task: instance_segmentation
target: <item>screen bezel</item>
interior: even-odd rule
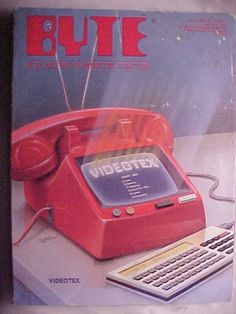
[[[186,182],[182,176],[178,172],[175,166],[168,157],[159,147],[155,146],[143,146],[139,147],[127,148],[119,150],[102,152],[100,153],[90,154],[75,158],[75,162],[79,169],[82,176],[94,197],[95,197],[101,208],[112,208],[116,207],[115,205],[111,206],[108,206],[102,202],[99,198],[94,192],[87,181],[80,167],[84,164],[98,160],[120,156],[131,154],[144,153],[152,153],[159,158],[162,164],[165,168],[176,185],[178,191],[174,194],[163,196],[166,197],[175,196],[186,191],[188,194],[191,190]],[[151,201],[150,200],[146,201],[138,201],[133,203],[133,205],[136,205],[144,203],[157,202],[158,198]],[[130,204],[124,205],[119,205],[119,207],[131,206]]]

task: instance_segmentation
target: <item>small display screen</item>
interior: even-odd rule
[[[174,181],[169,173],[164,166],[160,159],[153,152],[142,152],[129,154],[94,160],[81,164],[81,170],[87,182],[92,190],[103,205],[105,207],[109,207],[127,205],[149,201],[178,192],[178,189]]]
[[[127,269],[121,271],[120,274],[122,274],[126,276],[134,275],[136,273],[140,271],[142,271],[147,267],[152,267],[161,263],[165,260],[172,258],[177,255],[193,247],[193,243],[184,242],[162,253],[155,255],[148,259],[143,261],[143,262],[136,264],[132,266]]]

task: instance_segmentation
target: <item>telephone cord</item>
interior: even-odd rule
[[[16,241],[12,242],[13,245],[16,245],[22,241],[26,236],[29,232],[33,226],[37,221],[40,217],[41,214],[47,211],[50,213],[51,209],[51,207],[44,207],[37,211],[37,212],[31,219],[25,228],[25,229],[22,234]]]
[[[216,176],[208,174],[200,173],[191,172],[187,172],[187,176],[191,177],[195,177],[204,178],[208,179],[214,182],[212,186],[210,188],[208,194],[209,192],[209,197],[213,199],[218,201],[222,201],[226,202],[235,203],[235,199],[230,197],[225,197],[217,195],[214,193],[217,188],[219,185],[219,180]]]
[[[236,202],[234,198],[228,197],[223,197],[215,194],[214,192],[217,188],[219,185],[219,180],[216,176],[208,174],[191,172],[187,172],[187,176],[191,177],[195,177],[204,178],[208,179],[214,182],[212,186],[210,188],[208,192],[210,198],[214,199],[214,200],[227,202],[234,203]],[[218,226],[219,228],[228,229],[228,230],[233,228],[235,225],[235,221],[231,221],[231,222],[222,223],[222,224]]]

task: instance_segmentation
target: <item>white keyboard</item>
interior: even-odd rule
[[[135,292],[139,293],[165,301],[170,301],[205,280],[221,271],[232,264],[233,260],[234,232],[216,227],[209,227],[178,241],[144,257],[132,262],[109,273],[106,278],[108,282],[126,288]]]

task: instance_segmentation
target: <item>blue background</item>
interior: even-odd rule
[[[211,133],[227,132],[236,130],[235,87],[233,71],[233,50],[235,39],[233,33],[235,28],[234,19],[230,16],[225,14],[189,13],[169,13],[126,11],[43,9],[18,9],[15,14],[13,90],[13,129],[32,121],[67,111],[66,101],[58,68],[49,70],[45,69],[34,70],[26,68],[26,62],[33,61],[56,61],[56,57],[28,57],[25,50],[26,34],[26,15],[74,15],[76,25],[75,39],[81,39],[82,33],[83,17],[93,15],[119,16],[121,21],[122,16],[143,16],[147,19],[139,25],[140,32],[146,34],[146,38],[140,41],[139,48],[148,55],[142,58],[122,57],[120,51],[121,22],[114,22],[113,30],[114,34],[114,53],[112,57],[98,57],[95,50],[93,61],[108,61],[112,60],[127,61],[143,61],[149,64],[148,70],[92,69],[90,73],[85,69],[61,68],[65,88],[70,106],[74,110],[99,107],[131,107],[144,108],[161,113],[168,119],[173,129],[175,136],[180,136]],[[227,35],[223,36],[210,32],[185,32],[179,27],[192,19],[223,20],[227,25]],[[88,47],[82,47],[80,57],[65,57],[63,46],[58,47],[58,60],[77,61],[91,61],[97,28],[95,21],[89,20]],[[86,82],[89,75],[87,92],[84,94]]]

